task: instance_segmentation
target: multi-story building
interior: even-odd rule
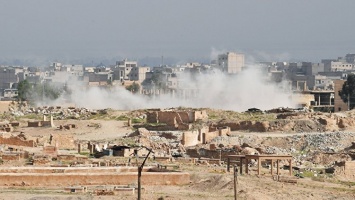
[[[224,72],[229,74],[233,74],[241,72],[245,64],[244,54],[240,54],[233,52],[227,52],[226,54],[222,54],[218,55],[217,65],[220,70]]]
[[[344,60],[342,57],[341,57],[337,59],[326,59],[322,60],[322,63],[324,63],[324,72],[331,72],[348,71],[353,70],[354,65],[352,62],[352,58],[348,53],[347,58],[346,56]],[[348,62],[349,61],[351,62]]]
[[[0,89],[8,89],[13,88],[13,86],[14,84],[19,82],[19,78],[17,74],[17,70],[13,68],[7,67],[2,67],[4,68],[0,68]]]
[[[127,61],[127,59],[124,59],[126,60],[116,62],[116,66],[113,69],[114,76],[114,80],[119,80],[123,82],[123,81],[127,80],[132,81],[143,82],[146,78],[146,73],[149,72],[150,72],[150,67],[138,67],[138,65],[136,61]]]

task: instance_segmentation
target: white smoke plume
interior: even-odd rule
[[[84,107],[94,109],[100,109],[109,108],[121,110],[128,110],[150,108],[166,108],[183,106],[183,107],[206,108],[206,107],[220,109],[239,111],[244,111],[250,108],[258,108],[264,110],[280,107],[294,107],[295,105],[291,99],[291,91],[288,91],[278,85],[265,80],[266,73],[254,67],[250,67],[237,75],[229,75],[216,71],[212,73],[192,75],[186,74],[181,75],[184,80],[183,85],[185,92],[180,91],[173,94],[158,95],[151,97],[139,94],[133,94],[121,86],[115,86],[109,89],[104,89],[96,87],[83,87],[73,83],[71,86],[72,93],[69,99],[71,103],[78,107]],[[62,102],[51,102],[55,105],[62,104]]]

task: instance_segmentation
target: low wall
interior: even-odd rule
[[[8,170],[2,169],[0,175],[0,186],[60,186],[83,185],[125,185],[135,183],[137,183],[137,172],[118,172],[115,170],[126,171],[134,170],[134,167],[124,168],[111,168],[113,167],[105,168],[62,168],[23,168],[12,168]],[[142,184],[153,185],[177,185],[188,184],[190,181],[190,177],[189,173],[179,172],[142,172]],[[5,172],[12,171],[9,173]]]

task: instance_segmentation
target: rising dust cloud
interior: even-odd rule
[[[109,89],[104,89],[96,87],[90,87],[85,89],[76,83],[70,85],[72,92],[71,96],[66,98],[66,103],[78,107],[83,107],[93,109],[101,109],[110,108],[120,110],[129,110],[151,108],[168,108],[175,107],[210,108],[239,111],[239,112],[247,110],[249,108],[258,108],[264,110],[280,107],[295,107],[294,103],[291,99],[291,91],[284,89],[288,87],[280,87],[284,84],[271,83],[265,80],[266,75],[254,67],[251,67],[237,75],[232,76],[224,74],[218,71],[212,73],[195,75],[192,80],[190,74],[183,74],[181,75],[184,80],[184,88],[198,88],[198,92],[192,96],[176,97],[179,95],[166,94],[150,97],[138,94],[133,94],[120,86],[116,86]],[[52,102],[53,106],[60,105],[64,105],[63,99],[59,99],[58,101]]]

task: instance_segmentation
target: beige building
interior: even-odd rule
[[[240,54],[233,52],[228,52],[225,54],[220,54],[218,57],[217,65],[219,69],[224,72],[229,74],[233,74],[241,72],[245,64],[244,54]]]
[[[150,68],[148,67],[138,67],[138,65],[136,61],[128,61],[126,58],[125,60],[116,62],[116,65],[113,71],[114,71],[114,80],[116,80],[125,81],[125,80],[142,82],[143,81],[146,79],[146,73],[150,71]]]
[[[353,64],[339,61],[331,61],[330,64],[330,71],[334,72],[339,71],[348,71],[353,69]]]

